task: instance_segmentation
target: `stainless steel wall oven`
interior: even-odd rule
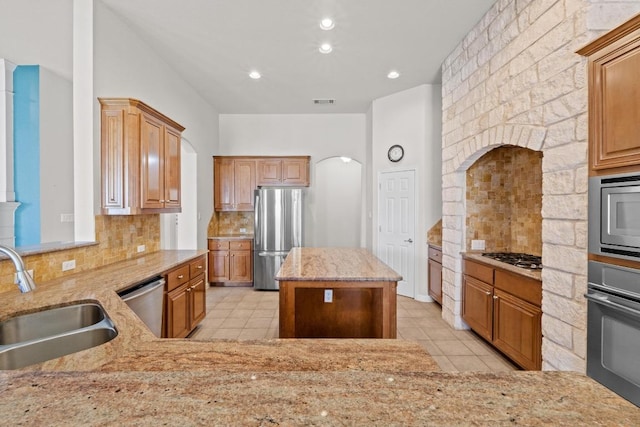
[[[593,177],[589,178],[589,252],[596,254],[625,259],[640,261],[640,173]]]
[[[587,345],[587,375],[596,380],[636,405],[640,406],[640,270],[592,261],[588,263],[588,293],[585,295],[588,301]]]

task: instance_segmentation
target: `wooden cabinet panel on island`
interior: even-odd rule
[[[128,98],[100,98],[101,110],[101,165],[102,187],[102,213],[108,215],[124,215],[158,213],[177,213],[181,211],[180,151],[182,126],[140,101]]]
[[[188,335],[206,315],[206,257],[203,255],[188,263],[183,264],[167,273],[166,279],[164,330],[164,337],[171,338],[182,338]]]
[[[208,281],[211,283],[221,283],[230,285],[245,284],[251,284],[253,281],[252,239],[209,239],[208,247],[209,249],[209,272]]]
[[[635,17],[603,35],[576,52],[588,58],[589,136],[590,175],[603,175],[638,171],[640,164],[640,121],[638,117],[640,113],[640,81],[637,76],[640,65],[640,15]]]
[[[430,297],[440,304],[442,304],[442,250],[429,244],[428,251],[428,292]]]
[[[541,307],[542,287],[540,281],[502,269],[465,259],[462,292],[462,318],[472,329],[524,369],[533,370],[540,370],[542,361],[541,354],[542,339],[541,324]]]

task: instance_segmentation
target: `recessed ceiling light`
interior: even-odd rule
[[[254,70],[249,73],[249,77],[252,79],[259,79],[261,78],[261,74],[257,71]]]
[[[325,18],[320,21],[320,28],[324,30],[330,30],[334,28],[335,24],[331,18]]]
[[[319,47],[319,51],[324,54],[327,54],[331,52],[333,48],[332,47],[329,43],[324,43]]]
[[[395,79],[399,77],[400,76],[399,72],[398,72],[394,70],[394,71],[389,72],[387,76],[390,79]]]

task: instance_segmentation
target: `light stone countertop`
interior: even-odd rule
[[[291,249],[275,278],[280,281],[389,281],[401,281],[403,277],[396,272],[364,248],[319,248],[297,247]]]
[[[160,251],[131,260],[42,284],[32,293],[7,292],[0,294],[0,320],[15,313],[33,311],[45,306],[65,304],[80,300],[98,300],[118,327],[119,335],[106,344],[16,371],[0,371],[0,424],[49,425],[222,425],[492,425],[640,425],[640,410],[586,376],[569,372],[441,373],[432,358],[416,343],[402,340],[298,339],[251,341],[160,339],[154,337],[115,292],[143,279],[171,269],[200,255],[206,251]]]
[[[209,241],[210,240],[232,240],[253,239],[255,235],[248,233],[230,233],[228,234],[220,234],[213,236],[208,236]]]

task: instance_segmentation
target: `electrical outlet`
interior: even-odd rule
[[[333,301],[333,290],[331,289],[325,289],[324,292],[324,302],[327,303],[332,303]]]
[[[64,261],[62,264],[62,271],[66,271],[70,270],[75,269],[76,265],[75,258],[74,260]]]
[[[471,243],[471,250],[485,250],[485,240],[472,240]]]
[[[32,278],[34,277],[34,273],[32,269],[31,270],[27,270],[27,274]],[[17,275],[18,274],[14,273],[14,284],[18,284]]]
[[[240,233],[246,233],[246,228],[240,228]]]
[[[140,253],[145,251],[146,250],[146,246],[144,245],[139,245],[137,248],[137,252]]]

